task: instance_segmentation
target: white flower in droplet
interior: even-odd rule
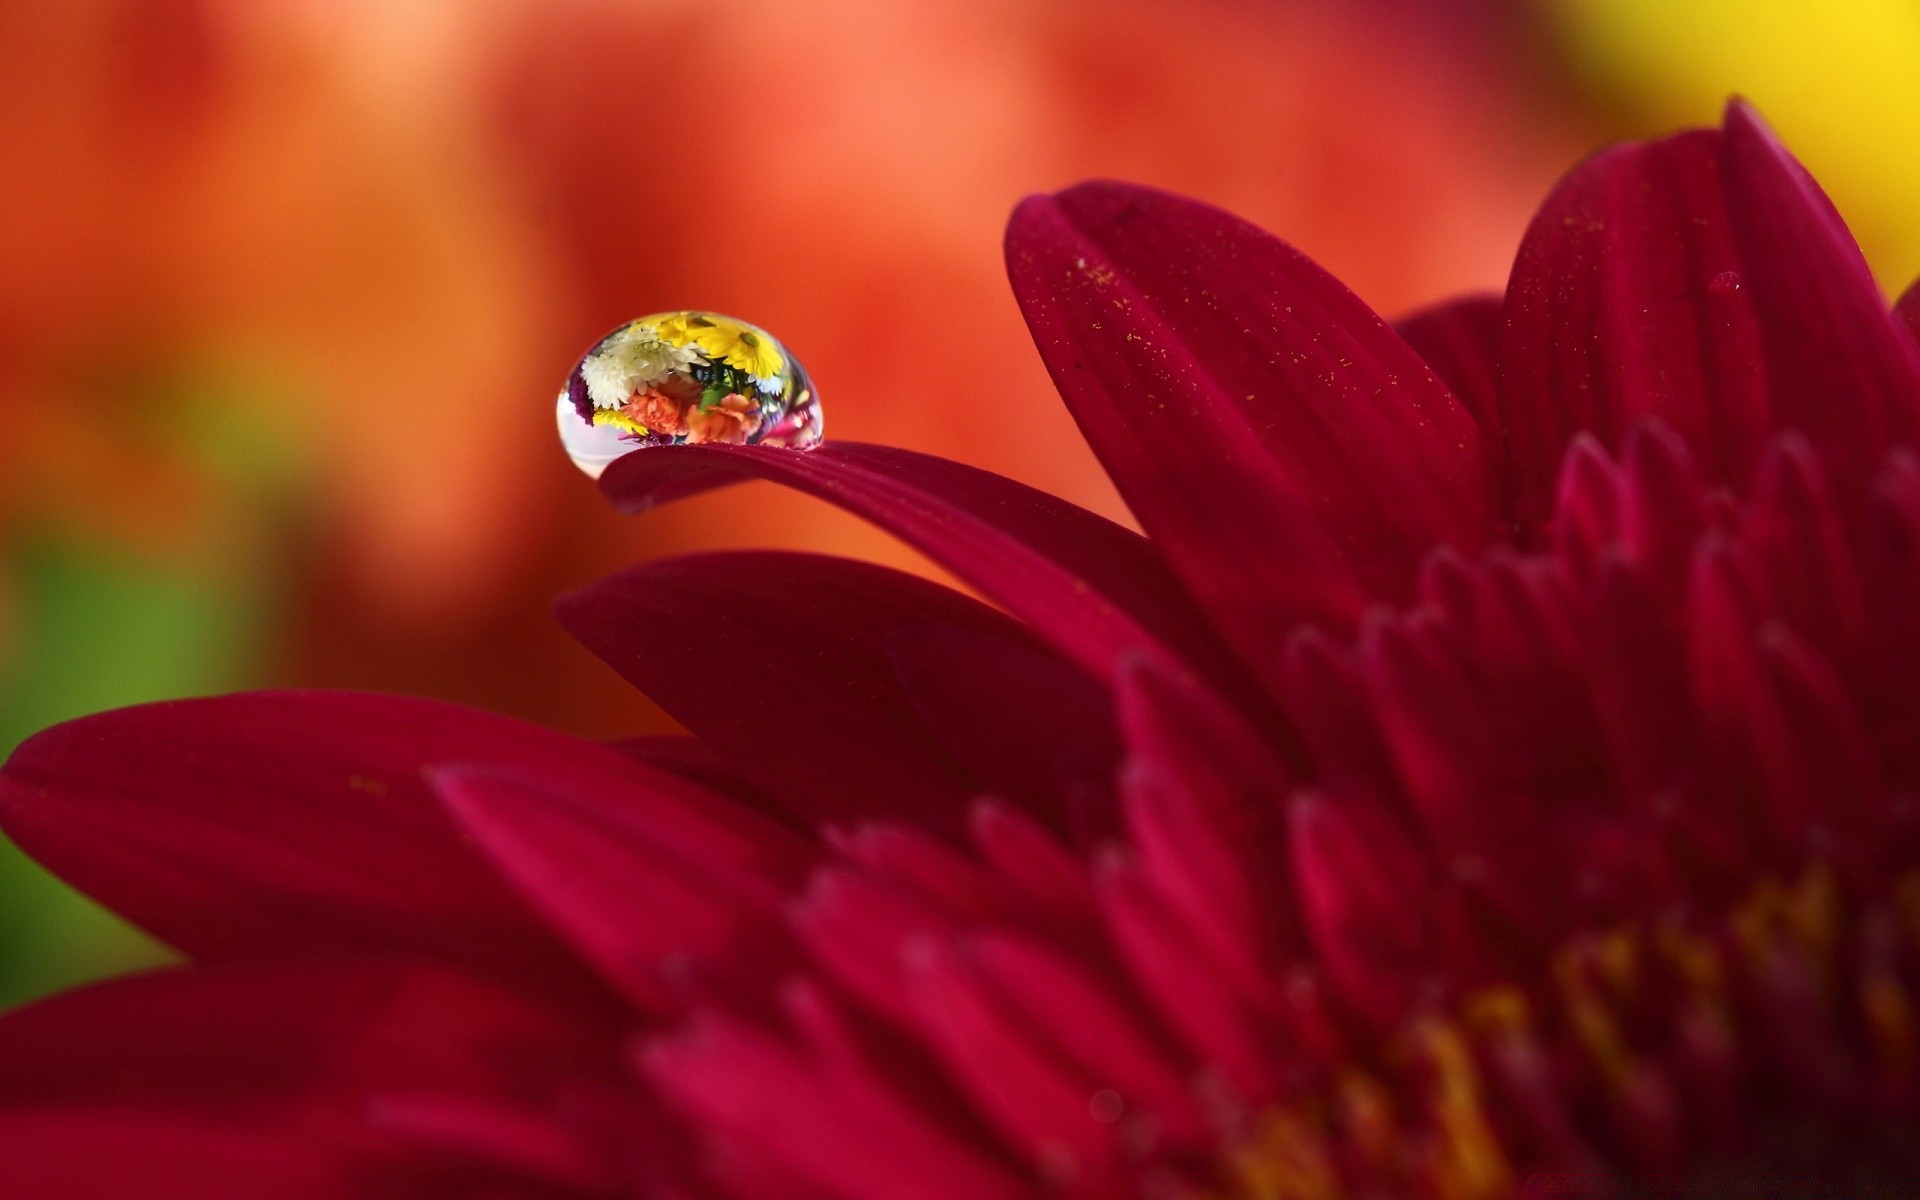
[[[614,335],[582,364],[581,373],[594,406],[599,409],[619,409],[637,391],[642,390],[702,360],[694,346],[674,346],[662,340],[648,327],[636,324]]]

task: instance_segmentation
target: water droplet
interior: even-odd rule
[[[686,443],[765,444],[796,448],[810,448],[822,439],[822,413],[818,397],[804,368],[777,339],[756,326],[712,312],[678,311],[650,315],[627,323],[605,336],[577,363],[557,399],[556,413],[562,444],[577,467],[596,479],[614,459],[651,446]]]
[[[1718,273],[1709,283],[1708,289],[1712,294],[1721,295],[1730,294],[1739,290],[1743,284],[1740,276],[1736,271],[1729,270]]]

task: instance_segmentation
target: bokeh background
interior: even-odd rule
[[[999,227],[1019,196],[1096,175],[1147,181],[1233,208],[1302,246],[1388,314],[1461,290],[1498,288],[1530,209],[1564,169],[1599,141],[1711,120],[1728,91],[1753,97],[1832,189],[1890,288],[1920,272],[1920,4],[1907,0],[237,0],[0,0],[0,750],[58,719],[141,700],[258,686],[379,687],[483,705],[596,736],[666,728],[665,720],[548,621],[550,596],[639,558],[714,546],[775,544],[927,567],[866,528],[793,494],[746,486],[631,521],[614,516],[555,446],[550,397],[577,354],[619,320],[662,308],[713,307],[768,326],[805,360],[826,397],[830,436],[907,445],[980,464],[1122,516],[1046,382],[1002,279]],[[165,955],[0,845],[0,1004]]]

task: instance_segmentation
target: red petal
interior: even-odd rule
[[[1006,1006],[960,952],[935,942],[922,942],[907,953],[908,978],[920,1029],[951,1075],[1012,1146],[1037,1166],[1081,1183],[1110,1182],[1116,1130],[1091,1114],[1088,1100],[1100,1087],[1062,1059],[1051,1038],[1030,1029]]]
[[[997,794],[1022,800],[1058,828],[1066,828],[1068,798],[1108,793],[1119,752],[1110,699],[1098,682],[1027,639],[954,626],[928,625],[898,630],[886,643],[904,689],[937,741],[983,785]]]
[[[946,587],[871,564],[801,554],[750,552],[674,558],[644,565],[564,596],[555,607],[561,622],[580,640],[768,793],[809,823],[899,815],[958,826],[965,804],[980,788],[928,732],[897,679],[886,645],[895,631],[932,624],[1020,637],[1018,627],[1002,615]]]
[[[1506,467],[1516,516],[1526,531],[1540,530],[1548,520],[1562,456],[1576,434],[1587,431],[1616,451],[1628,428],[1642,417],[1657,416],[1678,431],[1717,482],[1744,486],[1769,422],[1760,333],[1721,188],[1720,134],[1699,130],[1658,141],[1623,145],[1602,153],[1575,170],[1548,198],[1521,244],[1507,294],[1500,404],[1508,438]]]
[[[564,1120],[493,1099],[455,1093],[405,1092],[380,1095],[369,1104],[369,1123],[402,1138],[427,1154],[452,1156],[480,1169],[491,1169],[521,1180],[529,1178],[579,1194],[622,1195],[622,1173],[608,1155],[594,1146],[586,1130],[570,1127]]]
[[[1138,663],[1122,675],[1117,698],[1130,753],[1120,781],[1130,835],[1144,876],[1202,944],[1256,990],[1280,951],[1296,943],[1285,863],[1284,830],[1279,799],[1292,788],[1286,769],[1232,713],[1210,706],[1206,694],[1149,663]]]
[[[630,808],[599,803],[589,796],[566,794],[535,782],[485,769],[451,768],[434,772],[434,784],[467,831],[529,899],[608,981],[644,1008],[670,1012],[699,981],[689,978],[714,959],[752,957],[757,977],[778,967],[786,942],[780,908],[801,875],[805,860],[782,845],[741,848],[724,836],[701,836],[663,829]]]
[[[348,948],[413,951],[525,979],[581,980],[548,931],[458,836],[421,776],[424,768],[454,759],[494,764],[636,801],[658,776],[606,748],[499,715],[424,700],[353,693],[283,692],[161,703],[87,717],[42,732],[19,747],[0,774],[0,812],[12,837],[58,874],[192,956],[217,960]],[[765,821],[712,796],[708,816],[723,823]]]
[[[1845,478],[1875,466],[1889,439],[1911,443],[1920,432],[1920,345],[1899,328],[1848,229],[1824,193],[1746,103],[1736,100],[1727,109],[1723,153],[1728,203],[1756,305],[1766,325],[1765,350],[1777,424],[1801,428]]]
[[[63,1111],[0,1112],[0,1195],[38,1200],[257,1200],[264,1195],[280,1200],[360,1200],[367,1192],[339,1153],[282,1132],[262,1129],[211,1127],[163,1112]]]
[[[336,960],[323,963],[177,969],[70,992],[0,1019],[0,1195],[146,1198],[345,1197],[367,1195],[365,1172],[402,1148],[364,1122],[368,1096],[389,1089],[418,1089],[537,1102],[571,1079],[600,1079],[614,1048],[609,1031],[575,1014],[563,1017],[470,980],[431,969]],[[415,1175],[413,1195],[444,1194]]]
[[[1023,202],[1007,230],[1007,255],[1014,288],[1047,365],[1092,446],[1141,520],[1195,592],[1256,662],[1277,666],[1279,632],[1300,616],[1349,623],[1373,593],[1406,594],[1419,556],[1437,541],[1476,547],[1486,535],[1487,487],[1477,428],[1416,353],[1344,287],[1292,248],[1240,220],[1196,202],[1125,184],[1095,183]]]
[[[1291,815],[1293,867],[1308,928],[1327,976],[1359,1010],[1381,1024],[1396,1023],[1435,967],[1432,901],[1438,890],[1431,869],[1404,829],[1370,803],[1305,795],[1294,802]]]
[[[735,766],[698,738],[684,735],[644,735],[609,740],[606,745],[644,764],[670,773],[710,791],[731,797],[746,807],[770,816],[799,830],[804,828],[791,815],[757,789]]]
[[[1500,445],[1498,405],[1499,360],[1504,332],[1503,296],[1495,294],[1463,296],[1425,308],[1394,323],[1397,331],[1422,357],[1473,418],[1489,448]]]
[[[645,1051],[644,1067],[663,1093],[706,1125],[727,1132],[808,1183],[844,1200],[1012,1200],[1032,1194],[1029,1186],[941,1124],[923,1115],[854,1063],[815,1064],[790,1047],[739,1023],[710,1017],[680,1036],[651,1044]]]
[[[1241,679],[1152,544],[1117,524],[1041,491],[960,463],[887,447],[829,443],[809,452],[718,445],[659,447],[615,461],[602,478],[601,487],[625,512],[643,511],[657,502],[746,479],[767,479],[818,496],[886,529],[938,562],[1031,625],[1037,634],[1098,677],[1106,678],[1117,656],[1130,649],[1177,654],[1221,678]]]
[[[1200,1059],[1214,1065],[1243,1096],[1255,1101],[1269,1098],[1276,1084],[1276,1056],[1266,1035],[1267,1021],[1249,1011],[1241,992],[1220,976],[1212,958],[1197,949],[1191,936],[1166,910],[1135,865],[1116,855],[1101,861],[1095,885],[1111,940],[1141,989],[1168,1025]]]
[[[1203,1124],[1176,1058],[1141,1022],[1104,978],[1096,977],[1046,944],[1006,934],[988,933],[969,942],[969,962],[990,981],[1000,997],[1035,1026],[1059,1050],[1102,1084],[1117,1089],[1131,1105],[1144,1105],[1167,1133],[1177,1138],[1199,1137]]]
[[[1084,862],[1027,814],[1006,804],[988,799],[976,802],[970,814],[970,832],[981,857],[1034,907],[1055,921],[1069,925],[1086,925],[1095,912],[1095,902]]]
[[[1916,280],[1902,296],[1895,306],[1895,314],[1915,337],[1916,341],[1920,341],[1920,280]]]
[[[359,1098],[372,1089],[428,1088],[509,1094],[540,1078],[559,1081],[584,1071],[605,1071],[600,1055],[610,1052],[614,1030],[581,1010],[559,1013],[513,993],[429,965],[331,958],[321,961],[172,968],[67,992],[0,1016],[0,1110],[86,1106],[165,1109],[180,1117],[279,1119]],[[525,1075],[528,1064],[540,1064],[537,1075]]]

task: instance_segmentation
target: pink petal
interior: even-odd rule
[[[556,603],[556,613],[569,631],[771,796],[809,823],[901,814],[957,826],[979,784],[939,746],[899,684],[886,644],[896,631],[924,625],[954,626],[1018,638],[1020,628],[996,611],[943,586],[874,565],[810,555],[746,552],[658,560],[571,593]]]
[[[638,803],[660,776],[606,748],[509,718],[427,700],[354,693],[279,692],[160,703],[86,717],[38,734],[19,747],[0,774],[0,817],[17,842],[64,878],[190,955],[208,959],[263,957],[342,949],[407,950],[525,979],[583,982],[547,930],[460,838],[423,781],[423,769],[449,760],[492,763]],[[702,817],[755,838],[765,820],[716,796],[700,798]]]
[[[781,908],[798,883],[806,859],[777,844],[742,853],[724,837],[700,837],[666,831],[634,811],[495,770],[454,767],[435,771],[433,783],[464,828],[536,907],[610,983],[642,1008],[671,1012],[701,981],[694,978],[715,959],[750,959],[755,977],[779,968],[786,944]]]
[[[1498,407],[1499,359],[1504,331],[1503,297],[1497,294],[1467,295],[1430,306],[1395,322],[1395,329],[1421,356],[1475,421],[1490,452],[1501,444]]]
[[[1119,525],[1038,490],[962,464],[894,448],[830,442],[810,452],[719,445],[659,447],[615,461],[602,478],[601,487],[623,511],[635,512],[686,494],[748,479],[766,479],[818,496],[886,529],[937,561],[1032,626],[1037,634],[1097,677],[1105,678],[1117,656],[1130,649],[1177,655],[1226,680],[1241,678],[1152,544]]]
[[[1487,485],[1477,428],[1416,353],[1346,289],[1286,244],[1216,209],[1145,188],[1092,182],[1051,197],[1030,197],[1014,214],[1006,240],[1010,275],[1037,344],[1077,421],[1135,513],[1229,635],[1260,664],[1277,663],[1279,632],[1303,616],[1349,624],[1372,595],[1402,596],[1410,589],[1417,558],[1434,543],[1476,546],[1486,537]]]
[[[1769,422],[1760,326],[1721,188],[1720,134],[1697,130],[1653,142],[1625,144],[1601,153],[1572,172],[1545,202],[1519,249],[1506,300],[1501,392],[1509,492],[1522,530],[1538,531],[1547,524],[1563,455],[1576,435],[1585,431],[1616,451],[1632,423],[1655,415],[1679,432],[1716,482],[1744,486]]]
[[[1870,470],[1890,439],[1911,444],[1920,433],[1920,346],[1892,318],[1859,248],[1826,195],[1746,103],[1736,100],[1727,107],[1723,154],[1728,203],[1756,305],[1766,327],[1765,350],[1777,423],[1802,430],[1833,466],[1848,474]]]

